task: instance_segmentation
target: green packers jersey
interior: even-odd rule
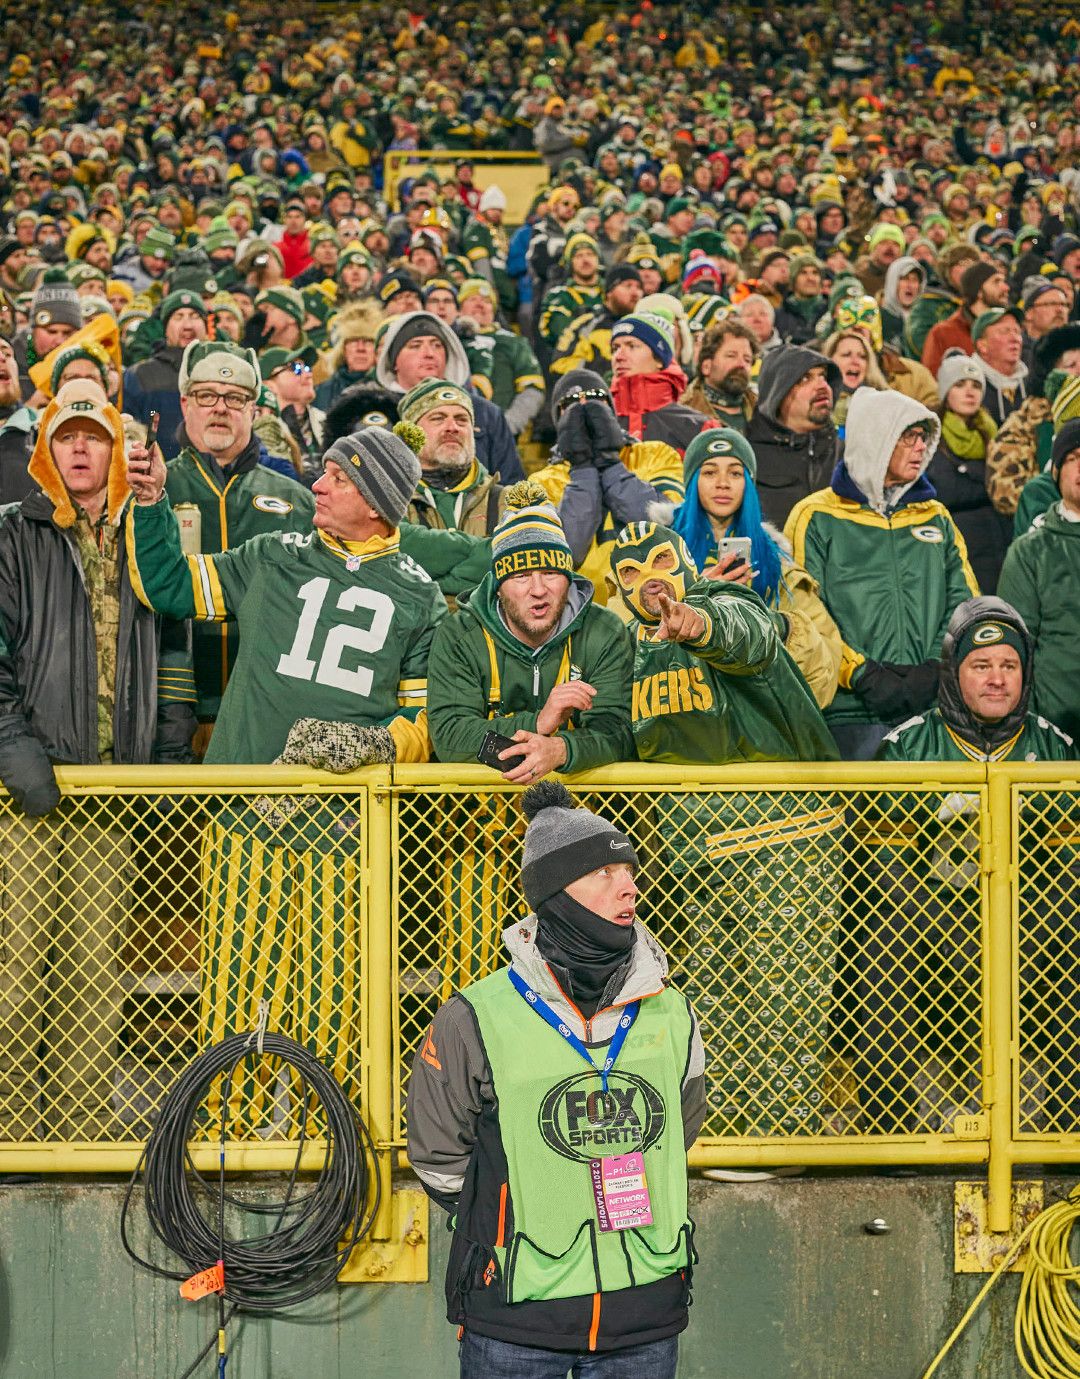
[[[309,531],[315,505],[311,494],[303,485],[260,464],[238,461],[222,487],[194,448],[187,447],[167,465],[166,492],[171,505],[194,504],[199,509],[198,548],[203,554],[216,554],[264,532]],[[204,721],[216,718],[223,693],[239,653],[239,637],[235,622],[231,619],[217,625],[197,625],[193,630],[193,650],[199,718]]]
[[[223,699],[207,762],[268,763],[280,753],[292,724],[301,716],[391,728],[400,760],[426,760],[426,727],[407,722],[426,708],[427,661],[433,630],[447,608],[438,587],[413,559],[401,553],[397,535],[348,544],[320,532],[264,534],[220,555],[182,555],[177,525],[166,502],[147,507],[132,505],[128,516],[132,583],[139,598],[153,608],[176,610],[174,616],[217,622],[234,615],[240,631],[240,652]]]

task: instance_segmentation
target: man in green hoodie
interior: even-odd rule
[[[428,669],[428,720],[437,759],[444,762],[473,762],[489,731],[513,739],[516,747],[504,750],[504,781],[525,785],[553,771],[572,773],[634,758],[628,695],[633,656],[629,635],[615,614],[594,604],[592,583],[573,573],[573,558],[557,513],[539,486],[526,480],[504,492],[505,514],[492,539],[492,570],[434,635]],[[449,840],[444,886],[444,992],[485,974],[497,959],[497,936],[514,905],[505,841],[512,827],[506,794],[478,797],[470,801],[467,820],[454,810],[443,833]],[[466,824],[473,843],[464,852],[459,843]]]

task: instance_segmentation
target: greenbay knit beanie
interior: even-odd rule
[[[526,480],[508,487],[503,494],[504,514],[491,537],[492,571],[495,587],[512,576],[533,571],[556,571],[573,578],[574,560],[557,511],[544,490],[535,480]]]
[[[522,881],[527,903],[533,911],[578,879],[609,863],[628,863],[636,867],[639,861],[630,839],[614,825],[586,808],[577,807],[568,790],[560,782],[542,781],[524,792],[521,803],[527,820],[522,863]]]

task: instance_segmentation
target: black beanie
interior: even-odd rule
[[[1068,455],[1074,450],[1080,448],[1080,419],[1074,418],[1064,424],[1054,437],[1051,455],[1051,471],[1056,481],[1060,472],[1061,466]]]
[[[562,409],[563,400],[577,392],[602,392],[608,405],[612,405],[608,385],[598,373],[587,369],[572,370],[558,378],[554,386],[551,399],[553,416],[557,419]]]
[[[603,289],[606,293],[619,283],[626,281],[635,281],[642,285],[641,275],[637,268],[629,263],[619,263],[611,267],[605,275]]]

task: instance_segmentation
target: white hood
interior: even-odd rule
[[[400,395],[406,391],[396,380],[390,362],[393,342],[400,331],[408,322],[421,318],[431,323],[431,329],[422,333],[434,335],[442,341],[447,353],[447,362],[444,378],[462,387],[467,387],[470,377],[470,370],[465,350],[458,336],[446,325],[429,312],[409,312],[392,319],[387,329],[376,368],[376,380],[383,388]]]
[[[846,419],[844,463],[850,477],[865,496],[872,508],[882,514],[891,509],[915,482],[891,487],[886,498],[884,480],[893,450],[902,432],[917,422],[931,422],[933,427],[932,440],[925,450],[920,476],[924,473],[936,450],[942,429],[938,417],[919,402],[893,390],[881,391],[861,386],[852,396]]]

